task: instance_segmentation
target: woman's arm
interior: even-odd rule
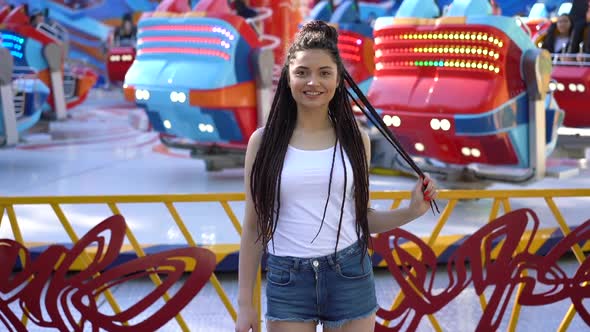
[[[238,297],[238,306],[253,306],[253,292],[256,276],[259,266],[263,249],[261,243],[256,241],[258,237],[257,226],[257,218],[250,190],[250,175],[255,157],[259,147],[262,136],[262,129],[257,129],[252,135],[249,141],[246,153],[244,178],[246,199],[245,214],[242,230],[239,254],[238,281],[239,290]]]
[[[436,198],[436,185],[427,175],[425,179],[419,179],[412,192],[412,197],[408,207],[400,208],[394,210],[384,211],[379,211],[369,208],[368,215],[368,224],[370,233],[382,233],[401,226],[410,222],[423,215],[430,207],[430,201]],[[367,133],[362,132],[363,141],[367,156],[367,164],[369,168],[371,158],[370,139]],[[423,194],[422,187],[423,182],[427,187]]]

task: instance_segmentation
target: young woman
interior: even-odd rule
[[[347,94],[342,75],[344,68],[337,47],[337,30],[321,21],[312,21],[302,27],[289,49],[266,125],[252,135],[247,148],[245,167],[246,208],[240,247],[238,315],[236,331],[245,332],[256,326],[258,315],[252,303],[255,276],[264,250],[268,253],[266,294],[267,300],[266,326],[269,332],[315,331],[317,324],[322,323],[325,331],[373,331],[377,306],[371,262],[367,249],[370,234],[387,231],[407,223],[424,214],[437,194],[434,182],[427,177],[420,179],[414,188],[409,206],[391,211],[376,211],[369,208],[369,186],[368,165],[370,158],[369,136],[359,130]]]
[[[570,39],[572,31],[573,25],[570,16],[566,14],[561,14],[557,19],[556,23],[551,25],[551,26],[548,30],[547,35],[543,43],[543,48],[548,50],[551,53],[565,53],[570,45]]]

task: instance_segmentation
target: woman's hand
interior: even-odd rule
[[[238,313],[237,321],[236,323],[235,332],[248,332],[250,331],[255,332],[259,332],[257,323],[259,316],[257,312],[253,306],[239,306]]]
[[[438,193],[436,183],[429,176],[425,174],[425,176],[420,178],[417,182],[413,190],[411,195],[411,199],[409,208],[416,217],[416,218],[421,216],[430,209],[430,202],[436,198]]]

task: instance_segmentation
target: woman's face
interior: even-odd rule
[[[571,23],[568,17],[566,16],[559,16],[557,20],[557,30],[562,34],[568,34],[571,26]]]
[[[296,52],[294,59],[291,60],[289,66],[289,85],[293,97],[297,104],[298,109],[302,111],[327,110],[328,106],[334,95],[338,84],[338,76],[337,65],[328,51],[320,49],[312,49]]]

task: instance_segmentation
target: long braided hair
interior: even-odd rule
[[[369,195],[369,180],[368,165],[363,140],[348,97],[343,76],[345,69],[337,47],[338,34],[335,28],[321,21],[312,21],[307,23],[300,29],[288,51],[264,130],[260,146],[254,161],[250,177],[250,188],[257,217],[258,237],[257,241],[261,241],[265,251],[275,232],[280,211],[280,193],[282,169],[288,145],[294,131],[297,117],[297,107],[288,85],[289,64],[299,51],[318,49],[328,51],[337,66],[339,82],[333,98],[329,103],[329,117],[335,130],[337,144],[333,147],[339,146],[341,155],[343,149],[350,161],[353,173],[353,191],[356,214],[355,227],[360,246],[366,252],[370,235],[367,218]],[[335,250],[338,248],[344,206],[342,203]],[[331,171],[328,192],[324,209],[324,218],[331,193],[332,175]],[[344,172],[344,182],[343,203],[346,199],[346,172]],[[333,169],[337,150],[333,150],[332,169]]]

